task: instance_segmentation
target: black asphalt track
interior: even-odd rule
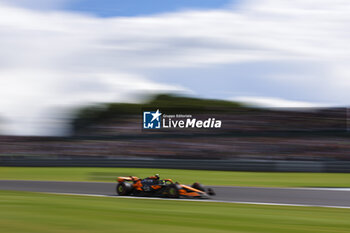
[[[211,186],[217,194],[211,198],[214,200],[232,202],[274,203],[281,204],[303,205],[324,206],[350,207],[350,190],[344,189],[321,189],[293,188],[268,188],[246,187],[237,187]],[[116,183],[93,182],[63,182],[41,181],[20,181],[0,180],[0,190],[10,190],[23,191],[42,192],[63,193],[99,195],[116,196],[115,187],[116,189]]]

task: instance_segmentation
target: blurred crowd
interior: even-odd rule
[[[223,124],[222,129],[189,129],[142,131],[142,120],[140,116],[134,115],[116,119],[101,120],[77,132],[72,137],[34,137],[0,136],[0,156],[63,156],[67,157],[76,156],[126,157],[159,158],[204,159],[235,159],[239,158],[252,159],[314,160],[350,160],[350,145],[346,128],[347,118],[345,109],[298,109],[298,111],[286,110],[267,110],[242,108],[233,113],[202,114],[193,117],[204,119],[211,117],[222,120]]]
[[[283,111],[279,110],[269,110],[241,108],[229,113],[205,113],[193,114],[193,118],[204,120],[210,118],[214,118],[222,121],[222,127],[220,130],[216,129],[164,129],[153,131],[142,130],[142,120],[140,115],[130,115],[121,119],[115,118],[96,122],[78,131],[74,132],[75,135],[89,136],[101,135],[103,136],[108,135],[143,134],[148,134],[162,133],[170,131],[170,133],[179,132],[182,134],[195,133],[202,134],[248,132],[279,132],[302,131],[307,132],[330,131],[346,131],[347,127],[347,113],[345,108],[317,109],[298,109],[297,111],[292,109]]]
[[[228,136],[216,137],[210,136],[206,137],[166,138],[152,138],[104,140],[88,140],[70,139],[31,137],[8,137],[2,136],[0,139],[0,155],[23,156],[35,156],[39,155],[62,156],[96,156],[109,157],[113,156],[124,157],[163,158],[202,159],[233,159],[237,158],[254,159],[315,160],[350,160],[350,144],[348,138],[336,137],[319,137],[315,138],[307,137],[232,137]]]

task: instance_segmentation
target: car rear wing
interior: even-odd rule
[[[139,180],[139,178],[134,176],[130,176],[126,177],[118,177],[117,180],[118,182],[133,181]]]

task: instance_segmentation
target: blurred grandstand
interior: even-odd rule
[[[232,159],[236,158],[253,159],[314,160],[349,160],[350,145],[346,128],[346,108],[308,109],[304,108],[294,109],[263,109],[246,107],[238,103],[216,100],[208,100],[173,96],[169,95],[159,95],[149,102],[144,104],[108,104],[83,108],[77,111],[76,117],[72,121],[72,135],[68,137],[34,137],[0,136],[0,155],[15,156],[32,156],[44,155],[69,157],[94,156],[132,158],[169,158],[192,159]],[[200,118],[214,117],[223,121],[223,129],[192,129],[148,131],[142,131],[142,112],[144,108],[166,110],[167,113],[187,113],[194,114]]]

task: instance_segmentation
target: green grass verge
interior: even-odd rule
[[[123,176],[132,175],[142,177],[146,177],[158,173],[164,178],[170,178],[181,183],[190,184],[195,181],[200,182],[206,185],[220,185],[243,186],[278,187],[350,187],[350,174],[342,173],[280,173],[258,172],[241,172],[219,171],[186,170],[168,169],[154,169],[132,168],[43,168],[21,167],[0,167],[0,179],[4,180],[8,179],[13,180],[41,180],[64,181],[98,181],[113,182],[117,176]]]
[[[334,233],[349,232],[350,226],[350,210],[345,209],[273,206],[199,202],[191,202],[160,200],[120,199],[115,198],[72,196],[19,192],[0,191],[0,220],[1,232],[12,233],[44,233],[51,232],[56,233],[82,232],[86,233],[93,232],[153,233],[162,232],[173,233],[215,232],[219,233],[229,232],[290,233],[296,232],[319,233]]]

